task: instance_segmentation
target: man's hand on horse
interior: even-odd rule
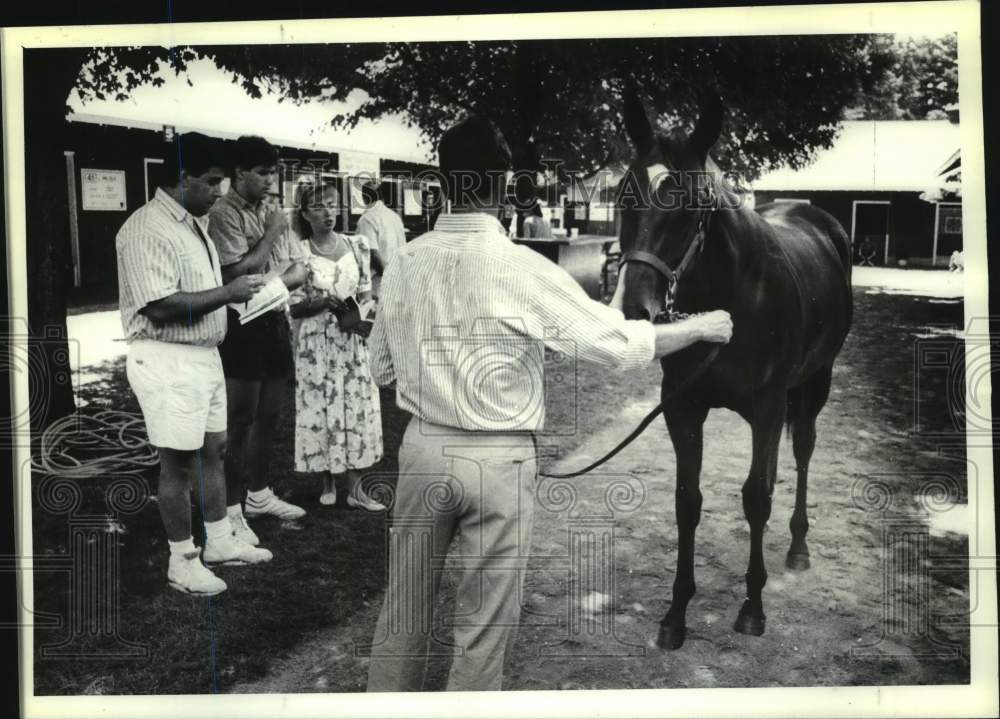
[[[696,317],[691,320],[698,323],[698,330],[703,341],[719,343],[728,343],[732,335],[733,324],[729,313],[724,310],[715,310]]]

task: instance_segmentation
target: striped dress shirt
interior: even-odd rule
[[[575,380],[575,362],[586,361],[622,371],[638,370],[653,360],[655,333],[651,322],[626,320],[620,312],[590,298],[564,270],[532,250],[512,243],[497,218],[481,213],[440,215],[434,230],[413,240],[400,250],[384,275],[379,311],[369,342],[373,376],[381,386],[396,382],[397,405],[413,415],[434,424],[474,431],[538,431],[544,427],[545,349],[550,350],[549,361],[561,377]]]
[[[190,317],[180,322],[155,323],[139,311],[150,303],[179,292],[201,292],[222,286],[220,263],[213,243],[207,239],[207,218],[195,218],[160,187],[152,199],[128,218],[116,236],[121,323],[127,340],[144,339],[212,347],[219,345],[225,337],[227,329],[226,308],[222,307],[199,317]]]

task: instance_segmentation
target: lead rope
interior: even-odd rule
[[[661,402],[643,418],[635,429],[617,445],[602,457],[584,468],[568,473],[538,473],[543,477],[555,479],[566,479],[581,476],[599,467],[614,457],[640,435],[663,410],[664,403],[676,395],[704,372],[715,360],[722,346],[716,344],[694,370],[691,374],[664,396],[661,397]],[[653,324],[671,323],[697,316],[705,313],[680,313],[673,309],[678,277],[697,254],[701,252],[706,231],[705,223],[701,217],[695,239],[690,244],[677,269],[668,275],[669,281],[663,310],[652,319]]]
[[[609,461],[639,436],[663,410],[663,403],[675,396],[708,368],[716,358],[722,346],[716,344],[688,377],[665,396],[661,398],[661,402],[641,420],[637,427],[615,447],[602,457],[584,468],[569,473],[539,473],[544,477],[556,479],[564,479],[573,478],[587,473]],[[679,318],[686,318],[694,315],[678,315]]]

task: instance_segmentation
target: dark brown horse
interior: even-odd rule
[[[750,554],[746,577],[747,595],[734,626],[737,632],[759,635],[765,630],[762,591],[767,579],[762,542],[771,507],[782,425],[790,428],[797,469],[797,489],[786,565],[793,570],[808,569],[806,496],[808,467],[816,438],[816,418],[829,396],[833,363],[847,335],[852,317],[850,242],[843,228],[831,215],[807,204],[772,204],[753,209],[741,206],[740,195],[728,188],[708,153],[721,133],[722,106],[716,97],[706,104],[691,136],[655,134],[640,101],[630,92],[625,109],[626,129],[637,153],[622,186],[623,311],[628,318],[655,318],[663,312],[668,288],[675,283],[674,310],[687,313],[725,308],[735,324],[732,339],[711,358],[712,346],[702,343],[663,359],[663,411],[676,456],[676,511],[678,526],[678,560],[671,606],[661,622],[659,645],[672,650],[684,644],[686,608],[694,593],[694,540],[703,499],[699,487],[702,458],[703,424],[711,408],[726,407],[738,413],[752,426],[752,462],[742,492],[744,512],[750,527]]]

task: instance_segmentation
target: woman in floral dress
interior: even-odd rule
[[[295,229],[307,244],[308,278],[291,298],[290,311],[298,326],[294,334],[296,365],[296,407],[295,462],[297,472],[324,472],[324,488],[319,501],[327,506],[336,502],[335,475],[346,474],[348,485],[348,507],[384,512],[385,506],[368,497],[361,486],[362,471],[378,462],[383,454],[379,391],[370,371],[368,348],[364,337],[340,330],[334,311],[342,307],[342,300],[351,295],[362,301],[371,295],[370,245],[364,236],[349,237],[333,231],[338,210],[338,194],[335,187],[306,184],[299,187],[296,198]]]

